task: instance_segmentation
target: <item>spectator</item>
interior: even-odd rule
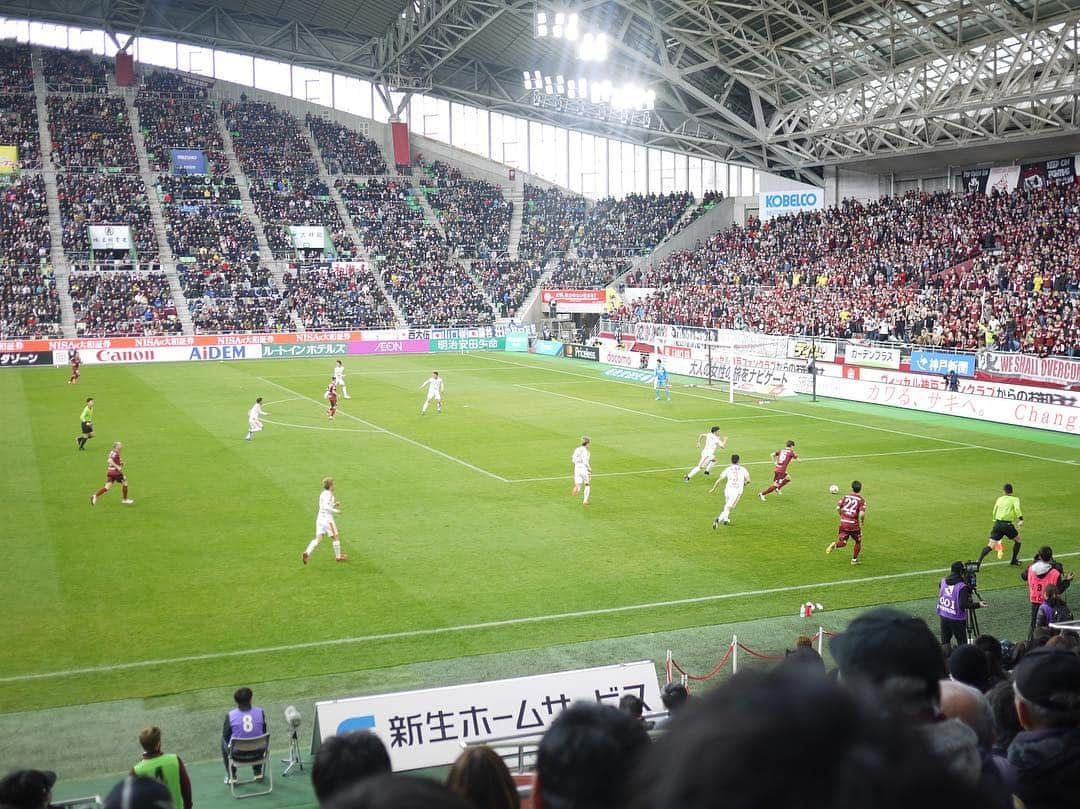
[[[493,301],[498,312],[503,317],[514,317],[527,296],[534,289],[541,274],[541,266],[535,261],[520,259],[499,259],[501,260],[474,261],[472,265],[473,274],[479,277],[485,294]]]
[[[545,287],[557,289],[596,289],[606,287],[618,276],[629,270],[631,265],[627,259],[560,259]]]
[[[308,114],[305,120],[313,135],[329,174],[334,175],[379,175],[386,174],[387,166],[375,141],[334,122]]]
[[[45,81],[47,90],[51,92],[80,93],[103,93],[107,88],[107,79],[109,72],[109,64],[105,59],[67,50],[51,49],[42,49],[42,55]]]
[[[633,795],[631,783],[636,771],[650,745],[646,731],[640,722],[612,707],[590,703],[575,703],[558,715],[545,733],[538,748],[533,793],[533,808],[538,809],[614,809],[625,806]]]
[[[443,785],[425,778],[386,774],[368,779],[339,794],[327,803],[321,801],[322,809],[476,809],[475,806]]]
[[[974,644],[986,656],[988,667],[987,691],[999,683],[1009,679],[1009,674],[1005,671],[1002,644],[996,637],[982,633],[975,639]]]
[[[1016,668],[1014,682],[1016,709],[1023,731],[1017,734],[1008,750],[1008,760],[1018,771],[1019,785],[1018,794],[1027,809],[1057,809],[1080,793],[1080,657],[1074,653],[1053,649],[1039,649],[1028,653]]]
[[[440,161],[428,165],[421,162],[421,168],[434,182],[434,191],[427,196],[431,207],[437,211],[445,231],[447,245],[463,257],[486,259],[505,255],[508,247],[510,221],[512,214],[512,204],[503,200],[502,189],[487,181],[465,177],[460,170]]]
[[[221,102],[221,112],[232,135],[236,156],[245,174],[249,177],[273,182],[291,178],[314,178],[318,176],[318,168],[308,141],[296,118],[268,103],[247,100],[235,101],[226,100]]]
[[[17,146],[18,152],[18,160],[17,167],[21,169],[41,169],[41,159],[38,122],[36,102],[31,89],[30,94],[17,94],[16,89],[5,81],[0,86],[0,132],[0,143]],[[0,72],[4,71],[3,56],[0,56]],[[4,54],[11,53],[7,48],[0,52]],[[27,60],[29,63],[29,52],[26,50]],[[23,49],[13,51],[21,53]]]
[[[988,689],[989,671],[989,664],[984,653],[973,645],[969,644],[964,644],[954,648],[949,656],[948,665],[952,680],[969,685],[983,692]]]
[[[76,272],[71,275],[69,283],[78,336],[105,336],[159,334],[178,334],[182,329],[172,300],[167,278],[161,273],[145,274],[126,272],[90,273]]]
[[[135,98],[135,105],[139,113],[139,121],[144,133],[144,139],[150,171],[168,175],[172,170],[171,149],[196,149],[203,151],[207,164],[207,173],[211,175],[225,175],[229,171],[221,134],[218,127],[216,112],[208,100],[208,83],[188,79],[175,73],[154,70],[144,78]]]
[[[49,95],[46,101],[49,117],[49,128],[53,145],[52,159],[55,167],[73,170],[87,170],[91,171],[118,168],[134,172],[138,171],[138,162],[130,124],[123,100],[115,96],[100,95],[92,96],[65,96]]]
[[[620,698],[619,705],[619,710],[627,714],[638,721],[644,722],[644,703],[641,698],[634,694],[627,693]]]
[[[996,755],[1005,756],[1012,741],[1021,728],[1015,705],[1013,685],[1011,679],[997,683],[986,695],[991,708],[993,718],[995,735],[995,743],[992,750]]]
[[[173,809],[172,795],[166,785],[152,777],[142,777],[128,776],[111,789],[104,801],[104,809]]]
[[[578,255],[595,258],[606,258],[647,254],[672,231],[694,199],[689,193],[653,194],[643,195],[634,193],[617,200],[610,197],[600,201],[590,212],[588,220],[581,229],[578,244]]]
[[[224,765],[226,770],[225,783],[230,784],[236,781],[237,775],[235,768],[229,767],[229,747],[232,739],[250,739],[268,734],[268,726],[264,710],[260,707],[252,705],[252,690],[243,686],[234,693],[235,708],[229,711],[225,719],[222,734],[221,746]],[[255,780],[260,782],[263,778],[262,764],[253,767]],[[238,753],[233,757],[240,761],[244,756]],[[265,751],[257,753],[260,759]]]
[[[285,304],[292,306],[305,328],[317,330],[338,328],[343,329],[354,329],[388,327],[394,324],[394,315],[375,278],[363,263],[331,267],[298,265],[284,275]]]
[[[661,698],[663,706],[669,715],[669,719],[677,714],[684,709],[689,698],[689,692],[684,684],[677,682],[672,682],[665,685],[661,692]]]
[[[172,797],[173,809],[191,809],[192,805],[191,783],[183,761],[178,755],[171,753],[163,753],[161,749],[161,729],[155,726],[143,728],[139,735],[139,742],[144,751],[141,760],[133,766],[130,775],[135,776],[153,778],[164,783]]]
[[[825,672],[824,662],[818,652],[813,646],[813,641],[809,636],[801,635],[796,640],[796,647],[792,650],[786,650],[784,659],[778,664],[778,668],[783,669],[821,674]]]
[[[1038,611],[1036,622],[1036,628],[1045,627],[1049,629],[1050,625],[1073,620],[1073,616],[1060,592],[1060,588],[1055,585],[1048,585],[1044,591],[1044,600]]]
[[[378,775],[391,772],[391,762],[384,744],[376,735],[368,731],[354,731],[336,735],[323,741],[316,753],[311,772],[312,783],[318,801],[324,808],[332,798],[363,780]]]
[[[11,772],[0,781],[0,805],[8,809],[47,809],[51,802],[53,787],[58,779],[55,772],[30,769]]]
[[[449,771],[446,783],[450,790],[466,800],[476,809],[519,809],[520,801],[517,787],[503,759],[493,750],[486,746],[468,747],[460,754]]]
[[[88,226],[107,224],[130,228],[131,249],[111,250],[95,250],[92,258],[95,264],[107,263],[126,268],[133,268],[136,262],[156,263],[158,256],[158,248],[144,183],[139,176],[122,174],[74,173],[57,176],[57,186],[65,252],[72,261],[84,265],[91,261],[92,244]]]
[[[519,258],[537,260],[542,264],[552,255],[564,255],[573,245],[574,239],[584,226],[587,215],[587,205],[584,197],[564,195],[558,188],[543,189],[525,182],[524,187],[524,207],[518,251]]]

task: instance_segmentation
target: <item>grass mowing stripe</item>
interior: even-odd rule
[[[670,422],[677,423],[681,420],[657,414],[632,409],[612,404],[587,399],[545,390],[522,384],[516,384],[515,387],[531,391],[593,405],[613,409],[632,414],[659,419]]]
[[[0,683],[21,682],[159,666],[165,666],[200,661],[240,657],[374,642],[540,623],[677,606],[715,602],[739,598],[756,597],[795,591],[838,586],[861,585],[868,583],[942,573],[944,568],[931,569],[878,575],[846,580],[839,580],[692,597],[647,603],[506,619],[453,626],[410,630],[221,652],[154,660],[138,661],[101,666],[0,677]],[[985,562],[984,566],[1009,566],[1009,561]],[[1055,555],[1060,558],[1080,555],[1079,551]]]
[[[973,448],[961,446],[918,450],[909,450],[862,454],[808,457],[800,457],[799,461],[828,461],[883,457],[888,456],[964,451]],[[603,473],[594,473],[591,477],[610,477],[645,474],[685,470],[688,467],[684,466],[663,468]],[[571,479],[573,475],[557,475],[557,476],[511,479],[509,483],[521,483]],[[742,462],[743,466],[758,465],[772,465],[776,462],[772,460]]]
[[[856,422],[804,413],[772,407],[768,407],[735,401],[734,405],[820,421],[844,426],[848,426],[950,444],[1058,464],[1076,465],[1075,461],[1036,455],[1017,451],[926,435]],[[639,384],[597,377],[551,368],[545,368],[550,372],[582,377],[595,381],[632,385],[637,388],[642,388]],[[700,398],[722,403],[727,401],[717,397],[683,392],[679,395]],[[544,368],[544,366],[518,363],[500,359],[484,357],[493,362],[500,362],[530,368]]]
[[[510,482],[507,478],[458,458],[428,445],[387,429],[345,411],[341,414],[386,434],[460,465],[504,483]],[[256,377],[261,381],[279,388],[299,398],[312,402],[321,408],[323,404],[317,400],[264,377]]]

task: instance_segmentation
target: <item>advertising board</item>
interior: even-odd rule
[[[130,250],[132,245],[130,227],[119,224],[98,224],[86,226],[91,250]]]
[[[795,190],[774,192],[759,192],[759,210],[761,219],[766,220],[779,216],[799,213],[805,211],[824,210],[824,190],[819,188],[804,187]]]

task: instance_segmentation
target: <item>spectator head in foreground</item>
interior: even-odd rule
[[[919,721],[932,721],[937,714],[939,694],[939,682],[946,674],[940,644],[924,621],[890,608],[877,608],[864,613],[853,620],[845,631],[830,640],[830,648],[843,680],[863,681],[872,687],[889,712],[896,717]]]
[[[167,786],[154,778],[134,776],[128,776],[114,786],[105,799],[103,809],[173,809],[173,797]]]
[[[984,694],[976,688],[968,684],[953,680],[943,680],[940,684],[941,714],[948,719],[957,719],[972,729],[977,734],[979,746],[984,750],[991,750],[996,739],[994,718],[990,703]]]
[[[324,804],[338,793],[369,777],[391,772],[391,762],[385,746],[378,736],[366,730],[357,730],[333,736],[322,742],[315,756],[311,773],[312,783],[319,803]]]
[[[824,675],[777,671],[740,673],[696,701],[694,711],[676,718],[639,775],[634,809],[759,809],[764,806],[791,809],[847,809],[866,806],[876,809],[944,809],[951,806],[981,806],[973,789],[954,779],[909,726],[891,721],[878,710],[874,696],[865,686],[841,683]]]
[[[677,682],[673,682],[665,685],[661,692],[661,698],[665,709],[673,716],[686,705],[689,697],[689,693],[685,685]]]
[[[447,785],[451,791],[469,801],[478,809],[519,809],[520,800],[516,785],[504,761],[494,750],[486,746],[478,746],[465,749],[453,764],[447,777]]]
[[[321,809],[476,809],[473,805],[443,785],[429,779],[385,773],[368,778],[334,795],[329,802],[320,801]]]
[[[1068,651],[1046,648],[1029,652],[1017,666],[1014,675],[1015,704],[1020,723],[1026,731],[1073,728],[1080,728],[1080,656]]]
[[[950,674],[952,680],[972,686],[981,691],[986,690],[990,672],[990,666],[986,656],[980,649],[971,644],[964,644],[954,648],[949,656],[948,663]]]
[[[53,787],[57,779],[56,772],[29,769],[13,771],[0,780],[0,805],[14,809],[43,809],[49,805]]]
[[[544,735],[538,748],[533,788],[533,809],[620,809],[629,803],[631,779],[650,744],[647,733],[642,723],[614,707],[587,702],[572,704],[556,718]]]

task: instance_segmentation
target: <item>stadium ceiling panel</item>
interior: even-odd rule
[[[217,4],[193,0],[0,0],[0,14],[95,27],[212,46],[355,75],[403,92],[425,92],[537,120],[805,177],[823,165],[893,161],[898,157],[1063,136],[1079,132],[1080,0],[579,0],[575,2],[520,0],[228,0]],[[647,125],[585,119],[565,110],[533,105],[532,92],[523,88],[522,71],[537,69],[547,74],[632,81],[657,91],[656,106]],[[535,11],[577,11],[584,28],[608,33],[609,60],[602,65],[582,65],[567,42],[533,37]]]

